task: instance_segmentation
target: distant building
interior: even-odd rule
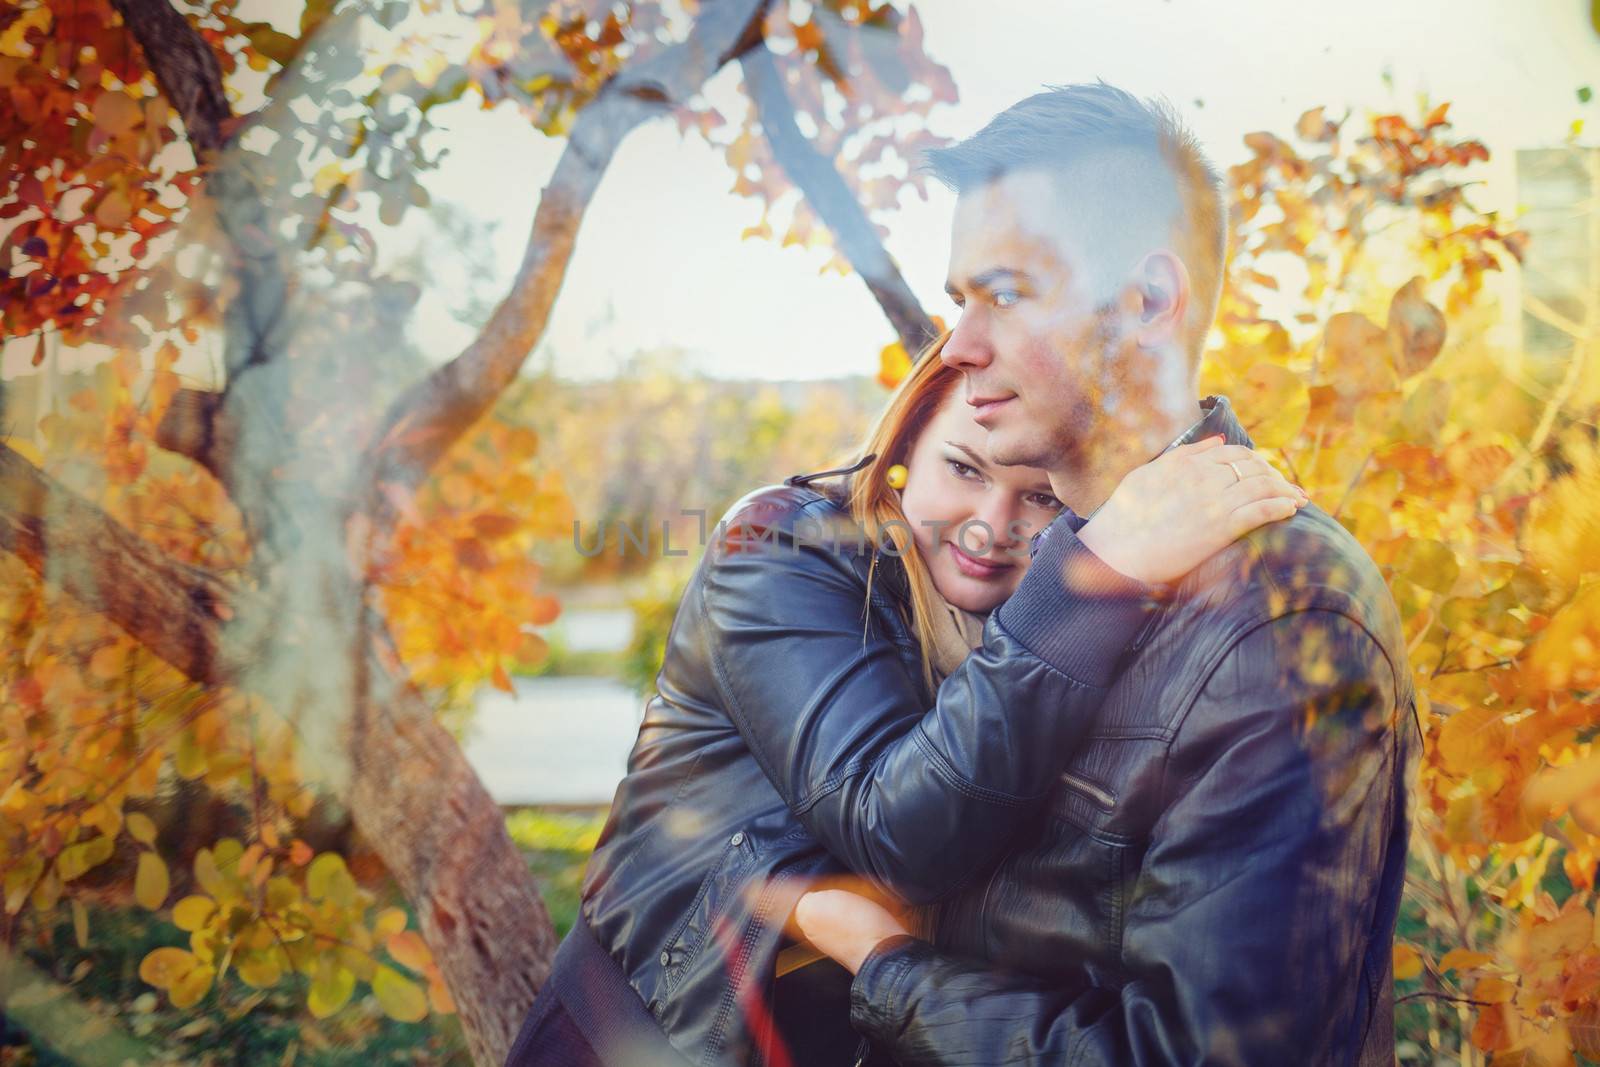
[[[1517,151],[1516,157],[1518,198],[1522,211],[1517,224],[1531,236],[1522,272],[1522,308],[1523,350],[1530,358],[1564,356],[1570,352],[1574,340],[1569,333],[1536,312],[1540,305],[1576,324],[1583,325],[1591,306],[1600,305],[1600,148],[1566,147]]]

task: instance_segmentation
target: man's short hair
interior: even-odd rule
[[[1198,361],[1219,300],[1227,234],[1227,202],[1223,180],[1173,106],[1164,100],[1141,101],[1126,91],[1103,82],[1052,86],[1005,109],[974,135],[956,144],[927,151],[922,169],[959,194],[983,186],[1011,172],[1039,168],[1062,175],[1085,248],[1096,249],[1096,262],[1089,265],[1101,290],[1119,281],[1146,251],[1171,241],[1189,273],[1192,293],[1183,339],[1192,361]]]

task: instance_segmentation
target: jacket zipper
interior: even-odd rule
[[[1105,810],[1110,811],[1114,809],[1116,801],[1115,796],[1105,789],[1086,779],[1068,772],[1061,775],[1062,780],[1069,786],[1087,795]]]

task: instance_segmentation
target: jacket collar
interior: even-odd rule
[[[1227,397],[1220,395],[1209,395],[1198,402],[1203,415],[1199,420],[1164,449],[1163,453],[1181,445],[1195,442],[1220,433],[1224,436],[1226,443],[1254,448],[1253,442],[1235,414]]]

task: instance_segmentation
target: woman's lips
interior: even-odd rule
[[[965,576],[977,579],[992,579],[1012,568],[1015,564],[1005,563],[991,563],[976,558],[963,551],[952,542],[947,542],[957,566]]]

